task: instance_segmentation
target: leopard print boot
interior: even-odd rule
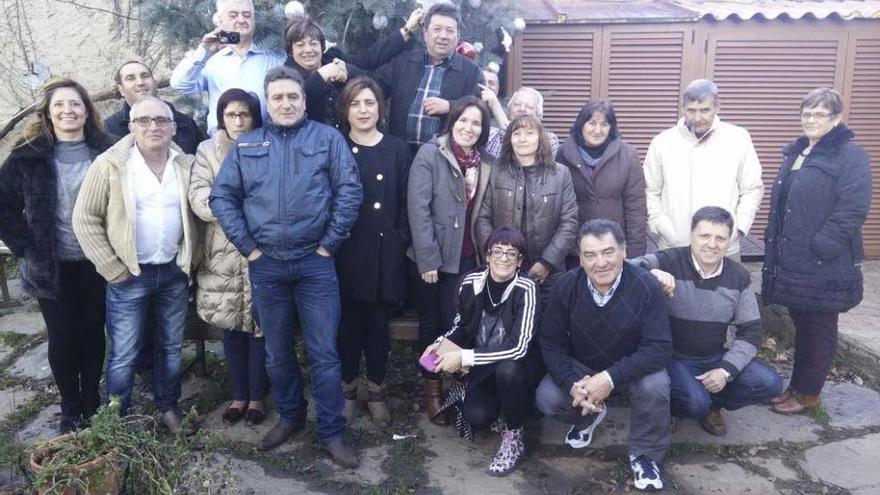
[[[522,427],[515,429],[506,429],[501,432],[502,443],[499,449],[488,468],[487,473],[493,476],[502,477],[511,473],[522,458],[524,454],[523,431]]]

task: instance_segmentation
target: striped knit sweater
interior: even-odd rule
[[[672,331],[674,356],[680,358],[707,356],[723,352],[721,366],[734,377],[756,356],[762,342],[763,331],[756,297],[750,286],[751,280],[748,271],[741,265],[730,259],[725,259],[720,275],[707,279],[702,279],[693,263],[690,246],[663,250],[630,261],[646,269],[658,268],[673,275],[676,281],[674,297],[668,300],[671,327]],[[725,348],[728,328],[732,324],[735,328],[734,338],[729,348]]]
[[[535,318],[540,314],[539,307],[540,299],[536,284],[522,273],[517,273],[514,279],[507,287],[496,309],[503,324],[501,328],[505,333],[498,347],[484,348],[476,347],[476,336],[482,321],[483,311],[486,304],[483,292],[488,290],[487,281],[489,270],[486,268],[466,275],[460,286],[458,309],[451,330],[444,336],[463,348],[468,355],[463,357],[464,365],[480,366],[507,360],[517,360],[525,357],[531,347],[536,329]]]

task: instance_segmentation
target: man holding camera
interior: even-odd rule
[[[205,35],[196,49],[189,52],[173,71],[170,82],[172,88],[184,94],[199,94],[204,91],[208,93],[208,133],[213,136],[217,127],[216,105],[221,94],[229,88],[239,88],[259,96],[264,122],[267,118],[265,94],[262,87],[265,76],[269,69],[283,64],[285,57],[282,53],[253,45],[256,20],[252,0],[218,0],[215,21],[218,27]]]

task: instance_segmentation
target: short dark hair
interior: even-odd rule
[[[384,94],[379,86],[372,78],[364,76],[355,78],[349,81],[344,87],[337,100],[336,111],[339,122],[347,129],[351,126],[348,121],[349,113],[349,108],[352,101],[362,90],[367,89],[372,91],[377,101],[378,109],[378,120],[377,125],[381,125],[384,121],[386,113]]]
[[[549,168],[551,171],[555,170],[555,162],[548,136],[540,119],[534,115],[526,114],[518,117],[511,121],[505,131],[503,136],[501,150],[498,161],[498,166],[505,169],[512,170],[516,159],[512,144],[512,135],[516,130],[524,128],[531,128],[536,130],[539,135],[539,141],[536,156],[536,165]]]
[[[128,60],[119,65],[114,75],[114,80],[117,85],[121,85],[121,69],[126,66],[130,64],[137,64],[141,65],[146,68],[149,73],[151,77],[153,77],[153,73],[151,68],[145,63],[143,61],[132,59],[133,60]]]
[[[493,231],[485,243],[483,252],[488,253],[494,245],[509,245],[514,248],[525,254],[527,247],[526,239],[520,230],[512,227],[499,227]]]
[[[268,97],[268,85],[272,82],[285,79],[292,80],[298,83],[303,93],[305,92],[303,76],[296,70],[283,65],[281,66],[277,66],[269,70],[266,74],[264,80],[264,93],[267,99]]]
[[[467,95],[455,101],[452,106],[447,117],[444,134],[448,134],[450,139],[452,139],[452,130],[455,123],[466,109],[470,107],[476,107],[481,113],[481,133],[475,145],[478,148],[482,148],[487,141],[490,131],[490,114],[487,106],[482,100],[472,95]]]
[[[801,103],[800,110],[802,111],[807,108],[813,108],[819,106],[825,107],[835,116],[843,113],[843,105],[840,93],[833,89],[825,87],[821,87],[813,90],[805,97]]]
[[[326,48],[326,43],[325,36],[319,24],[310,18],[306,17],[294,17],[287,25],[284,36],[285,50],[289,56],[293,57],[291,48],[294,43],[308,37],[318,40],[321,47],[321,53],[323,54]]]
[[[226,129],[223,117],[226,108],[230,103],[239,102],[245,103],[252,118],[253,130],[262,126],[262,117],[259,98],[255,94],[247,92],[238,88],[232,88],[222,93],[217,104],[217,129]]]
[[[734,223],[733,215],[724,208],[716,206],[706,206],[697,210],[692,217],[691,226],[691,231],[695,230],[698,224],[702,221],[706,221],[713,224],[723,224],[727,226],[731,235],[733,231]]]
[[[595,236],[597,239],[611,233],[619,247],[625,247],[626,242],[624,233],[620,225],[616,222],[612,220],[601,218],[597,218],[586,222],[580,228],[577,241],[579,247],[582,239],[587,236]]]
[[[574,138],[577,144],[582,147],[586,144],[583,137],[583,128],[592,117],[593,113],[599,112],[603,114],[610,126],[608,141],[619,137],[619,131],[615,112],[611,102],[604,99],[595,99],[586,103],[580,111],[570,131],[570,135]]]
[[[462,22],[461,11],[459,7],[451,3],[443,2],[440,3],[436,3],[432,5],[424,16],[423,23],[424,29],[427,29],[430,24],[431,20],[434,15],[438,15],[448,17],[456,20],[458,31],[462,32]]]

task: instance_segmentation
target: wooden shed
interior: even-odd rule
[[[710,78],[720,86],[721,118],[749,129],[762,163],[767,191],[752,234],[760,237],[766,224],[770,186],[778,171],[782,147],[800,134],[799,103],[808,91],[821,86],[834,87],[844,95],[844,120],[857,134],[856,141],[870,152],[874,182],[873,205],[863,232],[867,256],[880,259],[880,1],[752,1],[641,0],[631,1],[517,0],[518,14],[526,20],[526,30],[516,36],[506,66],[508,91],[527,84],[545,93],[545,121],[553,132],[567,134],[580,107],[590,98],[605,97],[613,101],[623,135],[643,156],[653,136],[676,123],[681,90],[693,79]]]

